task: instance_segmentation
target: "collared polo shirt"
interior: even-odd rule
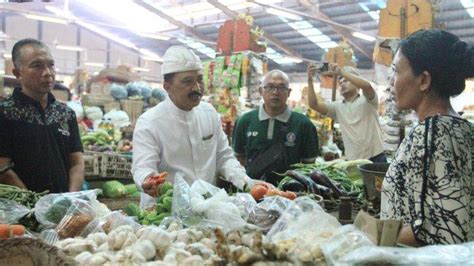
[[[68,192],[70,162],[69,155],[74,152],[82,151],[82,146],[79,135],[78,127],[74,111],[65,105],[55,100],[52,94],[48,94],[48,104],[44,110],[39,102],[22,93],[20,88],[16,88],[10,98],[0,103],[0,157],[10,158],[14,164],[13,169],[29,190],[40,192],[48,189],[51,193]]]
[[[275,117],[271,117],[265,112],[263,105],[257,109],[247,112],[238,119],[235,126],[233,138],[233,146],[235,154],[246,156],[247,160],[273,143],[281,141],[284,143],[287,153],[287,157],[290,165],[304,161],[314,160],[319,152],[317,133],[315,127],[309,119],[302,114],[292,111],[287,107],[283,113]],[[283,130],[286,125],[287,129]]]

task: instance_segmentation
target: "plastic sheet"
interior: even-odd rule
[[[292,202],[291,200],[278,196],[274,196],[270,197],[266,197],[251,210],[247,221],[252,224],[256,225],[261,228],[264,233],[268,232],[275,223],[280,217],[281,215],[288,207]]]
[[[54,194],[49,194],[45,196],[41,197],[35,205],[35,216],[38,222],[46,228],[54,228],[61,220],[63,218],[75,199],[81,199],[87,201],[96,200],[98,194],[100,190],[90,190],[77,192]]]
[[[329,240],[340,225],[336,218],[327,213],[313,200],[307,197],[300,197],[293,201],[282,214],[264,238],[264,243],[268,252],[273,255],[278,259],[286,259],[296,263],[315,263],[322,258],[322,253],[320,247],[321,244]]]
[[[8,224],[12,224],[17,223],[20,219],[26,215],[31,212],[31,210],[15,201],[6,199],[0,199],[0,223]]]

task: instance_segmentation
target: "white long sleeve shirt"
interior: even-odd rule
[[[134,146],[132,172],[135,183],[141,188],[145,178],[151,174],[165,171],[169,172],[168,181],[174,182],[175,173],[182,172],[186,181],[191,184],[198,179],[204,180],[212,184],[216,183],[216,175],[221,174],[229,181],[239,188],[243,188],[249,179],[239,161],[234,157],[232,148],[228,145],[227,135],[223,132],[219,115],[210,104],[202,102],[190,111],[184,111],[178,108],[168,97],[165,101],[159,104],[139,117],[134,131],[133,140]],[[153,198],[142,192],[141,197],[141,207],[148,207],[154,204]]]

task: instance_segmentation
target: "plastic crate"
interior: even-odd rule
[[[93,176],[99,176],[100,172],[100,160],[101,154],[97,152],[86,151],[85,150],[83,154],[84,164],[84,175],[88,177]]]
[[[132,178],[131,168],[132,164],[132,155],[126,155],[114,153],[102,153],[100,160],[100,177],[117,178]]]

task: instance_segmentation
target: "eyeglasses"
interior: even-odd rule
[[[264,92],[275,92],[273,91],[280,92],[284,92],[288,90],[289,89],[285,86],[284,85],[280,86],[267,85],[262,88],[266,91]]]

